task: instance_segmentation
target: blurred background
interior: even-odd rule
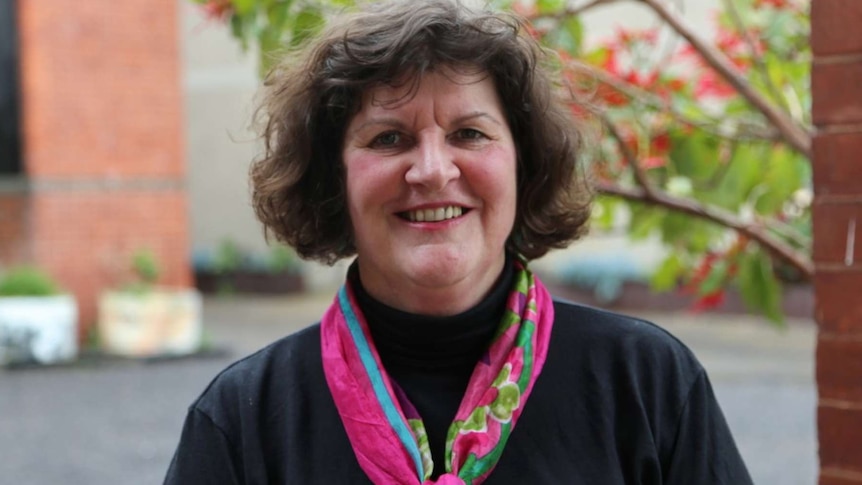
[[[0,379],[0,483],[140,484],[161,482],[177,440],[186,408],[222,367],[268,343],[318,320],[339,285],[349,260],[330,267],[300,260],[287,248],[267,243],[249,205],[248,168],[262,148],[251,127],[261,75],[282,45],[300,41],[344,1],[143,0],[78,2],[71,0],[13,0],[0,3],[0,278]],[[756,484],[811,484],[817,481],[814,293],[811,284],[811,150],[802,142],[811,126],[807,3],[775,0],[662,2],[606,1],[496,2],[533,20],[538,38],[559,54],[573,93],[587,97],[598,113],[572,112],[590,119],[592,145],[584,164],[598,183],[599,197],[590,235],[567,250],[553,252],[532,265],[558,296],[645,317],[669,329],[695,351],[706,367]],[[3,307],[3,300],[43,297],[34,308],[50,308],[44,325],[31,307]],[[722,67],[738,77],[743,88],[728,80]]]

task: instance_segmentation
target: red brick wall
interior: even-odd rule
[[[51,269],[54,276],[67,288],[73,288],[78,296],[83,326],[91,325],[96,312],[95,302],[101,288],[119,285],[130,281],[132,255],[137,250],[147,248],[158,254],[162,269],[162,282],[174,285],[191,286],[188,258],[188,225],[185,193],[182,189],[150,190],[136,190],[123,189],[100,191],[58,191],[42,194],[33,201],[33,255],[40,264]]]
[[[29,200],[26,193],[22,190],[6,193],[0,193],[0,266],[8,266],[29,259],[30,255],[29,246],[30,235],[28,222],[29,218]]]
[[[177,177],[183,175],[182,152],[182,128],[178,7],[176,0],[28,0],[19,2],[19,19],[26,161],[26,169],[32,177]]]
[[[31,258],[58,278],[62,284],[77,295],[81,309],[82,334],[94,323],[97,294],[105,287],[121,284],[132,253],[142,247],[155,250],[164,269],[162,284],[189,285],[191,281],[185,175],[178,11],[177,0],[27,0],[18,2],[21,61],[22,122],[25,170],[31,189],[29,218]]]
[[[818,131],[814,143],[814,256],[816,267],[815,285],[819,334],[817,351],[818,421],[821,469],[819,483],[823,485],[862,485],[862,297],[862,160],[862,28],[862,0],[813,0],[812,5],[812,46],[815,56],[812,77],[813,97],[813,118]]]

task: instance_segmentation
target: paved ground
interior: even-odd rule
[[[299,298],[209,300],[205,304],[205,321],[215,343],[227,352],[207,357],[150,363],[112,360],[92,360],[61,368],[0,371],[0,484],[53,485],[146,485],[160,483],[177,441],[186,406],[200,393],[211,377],[228,363],[274,339],[316,320],[329,300],[329,296],[308,296]],[[708,370],[722,405],[757,485],[812,485],[816,483],[815,390],[813,382],[814,325],[806,321],[794,321],[782,332],[755,318],[655,314],[644,316],[667,327],[695,350]]]

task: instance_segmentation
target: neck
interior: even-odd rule
[[[481,274],[440,285],[429,284],[423,279],[412,280],[371,278],[362,272],[362,261],[358,260],[360,281],[369,295],[381,302],[395,309],[419,315],[438,316],[450,316],[459,314],[477,305],[491,291],[503,270],[506,259],[502,254],[492,267],[485,268]]]

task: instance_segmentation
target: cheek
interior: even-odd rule
[[[517,188],[516,163],[514,155],[511,151],[504,148],[495,148],[488,151],[483,158],[487,161],[493,161],[493,163],[480,163],[480,172],[476,175],[477,181],[490,196],[497,198],[496,202],[505,205],[509,204],[514,205]]]
[[[361,204],[363,197],[362,166],[364,165],[360,157],[348,153],[344,153],[342,158],[344,166],[343,167],[345,180],[344,184],[346,193],[346,202],[349,215],[352,221],[359,217],[358,208]]]
[[[352,216],[356,215],[371,206],[382,203],[396,185],[395,174],[393,170],[387,170],[391,165],[372,155],[354,155],[345,155],[345,184],[347,196],[347,202]]]

